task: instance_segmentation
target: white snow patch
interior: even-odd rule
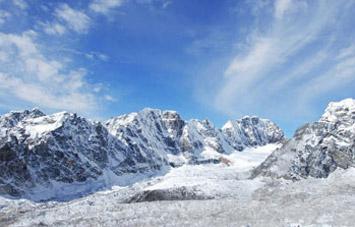
[[[254,180],[240,180],[242,176],[265,160],[267,156],[271,154],[275,149],[279,148],[282,144],[269,144],[269,145],[253,148],[246,149],[245,151],[241,152],[236,151],[229,155],[219,155],[232,162],[230,166],[222,163],[218,164],[190,165],[185,165],[178,168],[173,168],[164,176],[156,178],[151,181],[151,186],[147,187],[146,190],[167,189],[181,187],[194,187],[208,195],[226,197],[234,195],[248,197],[249,194],[264,184],[258,179]],[[210,155],[215,155],[216,151],[210,153]]]
[[[40,137],[45,133],[52,131],[62,126],[64,121],[70,116],[70,114],[66,112],[61,112],[52,115],[35,118],[27,119],[20,123],[21,124],[22,124],[26,131],[26,134],[29,134],[31,138],[35,139]]]

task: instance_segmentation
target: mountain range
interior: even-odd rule
[[[170,169],[186,165],[215,164],[228,161],[224,156],[252,147],[256,147],[274,143],[283,143],[282,147],[276,150],[252,172],[251,177],[264,176],[297,180],[309,176],[319,178],[326,177],[337,168],[345,169],[354,165],[355,157],[355,99],[346,99],[342,101],[330,103],[322,117],[316,122],[306,124],[297,130],[293,138],[286,140],[283,131],[274,123],[266,119],[246,116],[239,120],[229,121],[219,130],[208,120],[183,120],[177,112],[145,108],[139,112],[115,117],[103,123],[89,120],[74,113],[62,112],[50,115],[46,115],[38,109],[8,112],[0,117],[0,195],[18,198],[30,198],[34,200],[68,199],[116,185],[125,186],[152,176],[166,174]]]
[[[292,138],[287,139],[281,129],[270,120],[246,116],[241,119],[227,122],[220,130],[207,120],[184,120],[177,112],[148,109],[112,118],[104,122],[91,121],[74,113],[63,112],[47,115],[37,109],[11,112],[0,116],[0,226],[156,226],[163,225],[184,226],[188,225],[205,226],[266,226],[302,226],[307,225],[316,226],[327,225],[352,226],[355,221],[352,208],[355,204],[354,190],[355,186],[355,148],[355,99],[347,99],[330,103],[319,120],[302,126],[297,130]]]
[[[0,195],[18,198],[29,198],[34,200],[69,199],[91,192],[117,185],[125,186],[150,176],[166,173],[169,169],[187,164],[192,165],[221,162],[223,155],[242,151],[248,147],[254,147],[284,141],[284,135],[281,129],[271,121],[255,117],[245,117],[239,120],[227,122],[222,129],[215,128],[212,123],[207,120],[183,120],[179,114],[174,111],[164,111],[152,109],[145,109],[139,112],[116,117],[102,123],[89,120],[74,113],[62,112],[50,115],[46,115],[36,108],[32,110],[14,111],[0,116],[0,191]]]

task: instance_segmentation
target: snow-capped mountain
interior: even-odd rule
[[[113,118],[105,123],[111,133],[123,141],[128,141],[127,145],[143,152],[149,151],[153,153],[158,153],[162,157],[167,157],[170,164],[174,166],[183,164],[187,162],[192,163],[202,162],[216,159],[222,154],[227,154],[236,150],[240,151],[247,147],[253,147],[282,141],[284,137],[282,130],[269,120],[253,117],[235,121],[235,128],[229,129],[225,126],[223,130],[215,128],[213,124],[207,120],[194,120],[184,121],[179,114],[174,111],[165,111],[150,109],[145,109],[137,113],[133,113]],[[251,119],[249,123],[246,119]]]
[[[126,174],[158,169],[163,166],[164,160],[153,153],[150,157],[144,156],[125,144],[109,133],[107,129],[99,122],[92,122],[75,114],[63,112],[47,116],[37,110],[19,112],[13,112],[6,114],[0,118],[0,125],[10,127],[2,127],[0,141],[0,184],[0,193],[13,196],[38,197],[42,198],[58,197],[94,190],[112,184],[112,176],[120,176]],[[78,184],[77,191],[72,191],[72,184]]]
[[[246,147],[253,146],[260,146],[265,145],[269,143],[274,143],[278,142],[282,140],[284,136],[283,131],[274,123],[269,120],[265,119],[261,119],[257,117],[252,117],[246,116],[239,120],[233,121],[228,121],[222,128],[223,133],[228,141],[234,148],[238,150],[242,150]]]
[[[245,132],[251,131],[254,133],[234,134],[226,135],[224,130],[217,129],[207,120],[202,121],[196,120],[184,121],[175,111],[165,111],[150,109],[145,109],[139,112],[112,118],[104,124],[88,120],[73,113],[63,112],[45,116],[41,111],[35,109],[30,111],[11,112],[0,117],[0,190],[0,194],[16,197],[30,198],[34,200],[53,199],[67,199],[114,185],[126,185],[138,180],[158,173],[164,174],[169,168],[186,164],[198,164],[212,161],[217,163],[222,154],[228,154],[243,147],[249,147],[272,142],[280,142],[283,138],[282,131],[271,122],[254,118],[253,123],[261,120],[262,124],[242,124],[237,128]],[[277,135],[271,139],[267,135]],[[233,141],[238,141],[237,147]]]
[[[321,178],[326,177],[332,172],[338,168],[345,169],[355,166],[355,99],[346,99],[339,102],[333,102],[329,104],[320,120],[306,125],[297,130],[293,138],[289,141],[281,148],[277,150],[270,156],[255,170],[254,175],[261,175],[272,176],[296,179],[309,176]]]

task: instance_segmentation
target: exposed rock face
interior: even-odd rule
[[[112,134],[121,140],[125,142],[128,146],[145,153],[145,155],[151,155],[155,154],[159,155],[162,159],[166,157],[167,153],[175,154],[179,151],[177,138],[181,135],[182,128],[185,124],[177,113],[170,111],[164,111],[149,109],[145,109],[140,112],[121,116],[112,119],[106,122],[106,126],[110,132]]]
[[[235,138],[241,134],[229,135],[227,139],[222,130],[217,129],[207,120],[203,121],[193,120],[187,122],[181,119],[180,115],[173,111],[164,111],[149,109],[145,109],[140,112],[117,117],[107,121],[104,125],[99,122],[93,122],[72,113],[63,112],[47,116],[35,109],[31,111],[11,112],[0,117],[0,194],[39,200],[75,196],[117,184],[123,185],[127,184],[140,175],[147,176],[169,168],[187,163],[194,164],[208,163],[212,160],[218,160],[219,154],[232,152],[236,146],[229,141],[240,141],[243,147],[262,145],[271,142],[279,142],[282,138],[282,132],[270,132],[279,128],[265,126],[259,123],[243,124],[239,127],[246,132],[253,131],[252,135],[245,133],[242,138]],[[273,137],[275,133],[279,136],[279,140]],[[258,122],[258,118],[254,118],[253,122]],[[266,133],[261,130],[271,130]]]
[[[345,169],[351,166],[355,166],[355,100],[351,99],[346,99],[339,102],[333,102],[329,104],[325,112],[318,122],[307,124],[296,131],[295,136],[281,148],[276,151],[261,164],[254,172],[255,176],[260,174],[264,175],[296,179],[309,176],[319,178],[326,177],[337,168]]]
[[[264,145],[270,143],[275,143],[280,141],[284,139],[284,134],[282,130],[274,123],[269,120],[256,117],[251,117],[247,116],[239,120],[233,121],[229,121],[223,126],[222,130],[228,142],[236,149],[241,151],[246,147],[253,146],[257,146]]]

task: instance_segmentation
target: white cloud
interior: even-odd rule
[[[58,109],[63,109],[78,112],[87,113],[95,110],[98,106],[97,97],[92,90],[95,86],[88,83],[85,78],[86,70],[79,68],[77,69],[70,67],[59,59],[52,59],[42,51],[41,46],[36,41],[37,34],[31,30],[20,35],[0,33],[0,52],[5,52],[7,55],[0,64],[0,93],[10,95],[13,101],[17,100],[30,103],[43,108]]]
[[[0,73],[0,89],[8,92],[18,98],[44,108],[59,109],[68,110],[85,113],[87,111],[92,111],[95,106],[95,101],[91,95],[83,93],[77,92],[73,92],[67,95],[63,94],[59,94],[53,91],[50,91],[42,84],[27,82],[26,83],[23,79],[17,78]]]
[[[57,8],[55,9],[54,14],[55,19],[51,22],[38,22],[39,25],[47,35],[62,35],[70,31],[74,31],[78,33],[87,33],[91,25],[91,21],[90,16],[86,15],[84,11],[78,10],[72,8],[67,4],[62,4]]]
[[[89,8],[93,11],[97,13],[107,14],[110,10],[114,8],[119,7],[123,4],[124,1],[122,0],[95,0],[90,4]]]
[[[56,9],[55,14],[58,20],[63,22],[72,30],[79,33],[84,33],[88,32],[90,25],[91,20],[90,19],[85,13],[79,10],[76,10],[72,8],[68,5],[67,4],[63,4],[58,8]]]
[[[355,70],[351,66],[354,62],[353,55],[355,48],[351,46],[340,51],[338,57],[336,55],[339,44],[345,45],[344,35],[338,31],[339,23],[343,23],[345,16],[350,14],[351,3],[346,1],[322,1],[282,0],[273,2],[272,19],[265,19],[265,10],[259,15],[264,21],[249,34],[243,46],[232,59],[225,69],[223,76],[211,76],[212,82],[205,86],[209,88],[203,94],[202,100],[214,100],[212,104],[216,109],[229,115],[262,114],[279,116],[286,111],[291,111],[297,114],[302,114],[310,102],[320,95],[341,87],[354,81]],[[264,7],[270,7],[266,3]],[[340,43],[338,38],[342,39]]]
[[[105,100],[112,102],[115,102],[117,100],[115,98],[110,95],[106,95],[104,96]]]
[[[57,22],[53,23],[41,23],[41,25],[43,28],[45,33],[51,35],[62,35],[66,33],[67,29],[61,24]]]

